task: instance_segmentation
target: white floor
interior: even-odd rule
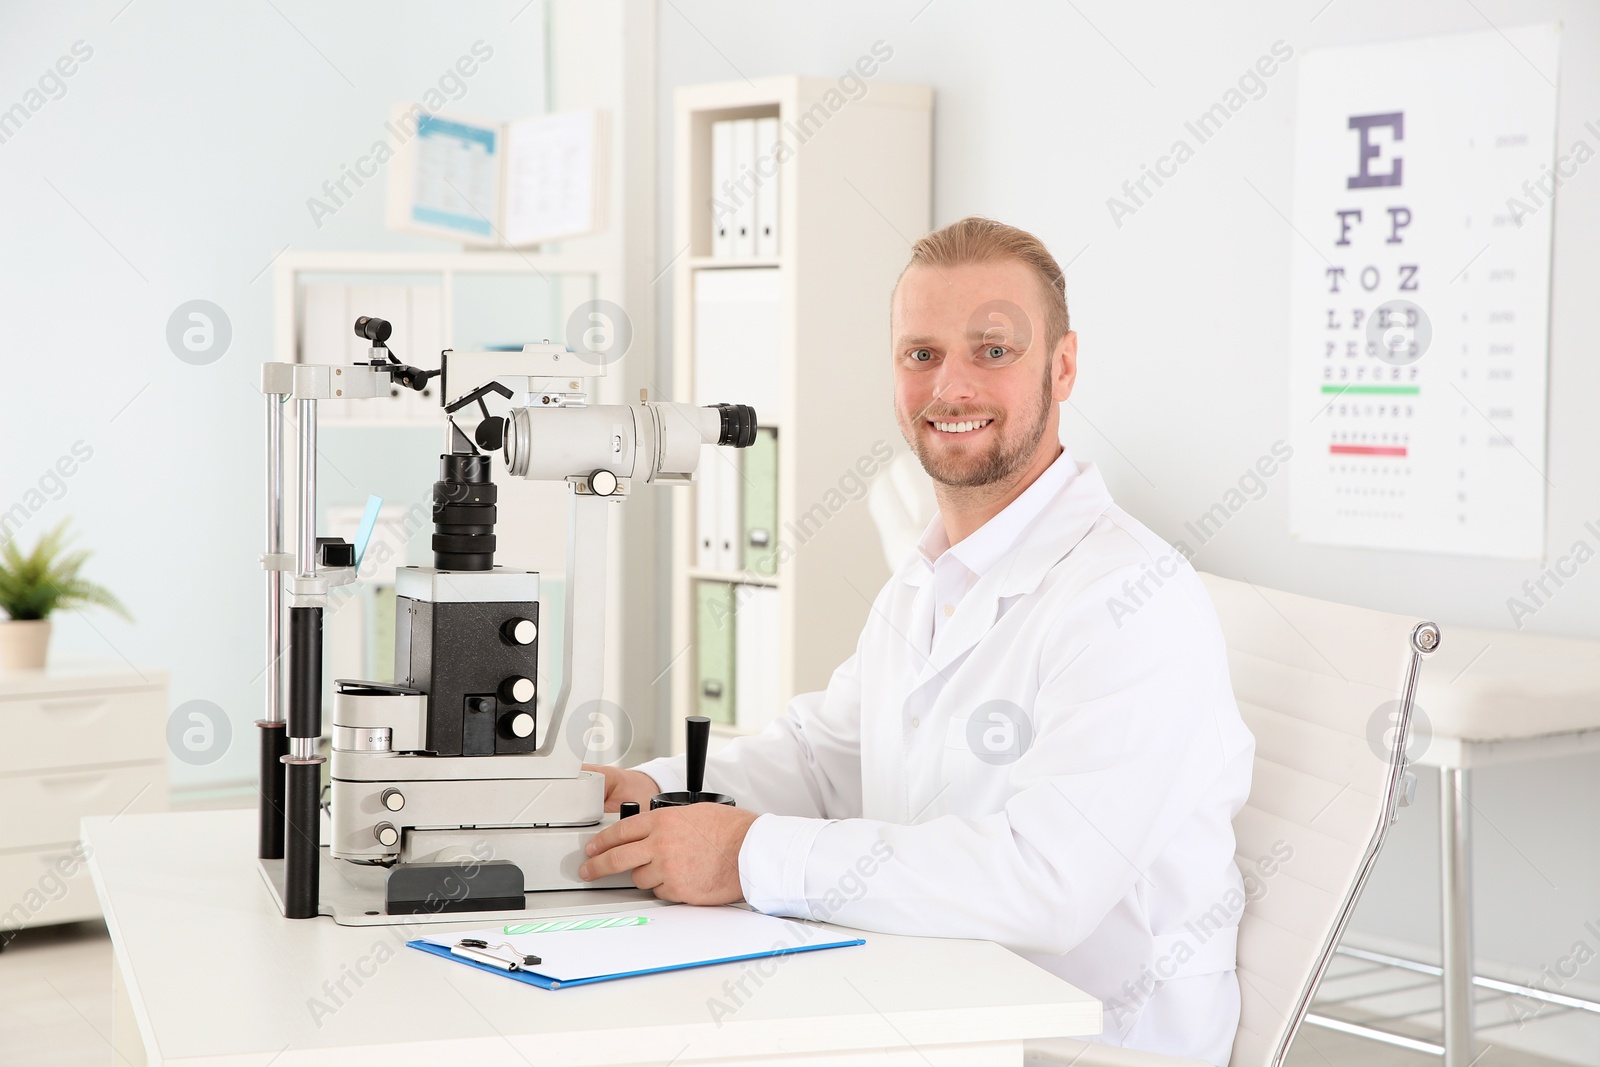
[[[111,1045],[111,946],[102,923],[93,922],[21,931],[0,955],[0,1066],[73,1067],[116,1064]],[[1294,1067],[1436,1067],[1439,1057],[1388,1046],[1308,1025],[1301,1030],[1286,1066]],[[1352,1019],[1375,1020],[1370,971],[1348,963],[1338,965],[1324,986],[1324,996],[1315,1010]],[[1401,977],[1388,987],[1391,999],[1403,987],[1416,1003],[1402,1006],[1400,1017],[1390,1010],[1381,1026],[1427,1037],[1430,1024],[1437,1034],[1437,994]],[[1487,1043],[1474,1067],[1562,1067],[1562,1062]],[[1554,1015],[1528,1025],[1556,1025],[1563,1016]],[[1483,1034],[1486,1043],[1494,1040],[1493,1028]],[[1485,1000],[1484,1011],[1492,1011],[1493,1003]]]
[[[23,930],[0,953],[0,1064],[33,1067],[72,1067],[113,1064],[118,1060],[111,1047],[111,946],[103,923],[93,922]]]

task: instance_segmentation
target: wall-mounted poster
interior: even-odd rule
[[[1290,354],[1292,443],[1290,531],[1294,539],[1327,544],[1536,559],[1544,548],[1547,336],[1554,190],[1579,151],[1555,157],[1559,26],[1552,24],[1306,52],[1300,63],[1296,120]],[[1600,126],[1583,138],[1600,148]]]

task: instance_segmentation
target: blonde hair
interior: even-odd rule
[[[1040,280],[1045,304],[1045,332],[1049,347],[1053,349],[1070,328],[1070,318],[1066,300],[1064,276],[1055,259],[1039,239],[1026,231],[982,216],[969,216],[922,236],[913,246],[911,259],[901,273],[913,266],[946,267],[1011,260],[1029,267]]]

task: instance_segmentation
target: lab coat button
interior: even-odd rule
[[[952,616],[955,609],[953,604],[945,604],[943,607],[943,612],[946,617]]]
[[[911,725],[914,729],[920,725],[920,721],[918,717],[913,717],[911,720]]]

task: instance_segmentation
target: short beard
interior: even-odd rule
[[[913,425],[911,434],[903,433],[924,469],[935,482],[951,487],[973,488],[1003,482],[1013,478],[1028,466],[1043,434],[1053,396],[1051,377],[1051,364],[1047,365],[1037,407],[1030,425],[1009,441],[1000,433],[1010,420],[1008,414],[996,419],[994,425],[1000,441],[970,469],[936,454]],[[926,422],[926,415],[919,417],[919,422]]]

